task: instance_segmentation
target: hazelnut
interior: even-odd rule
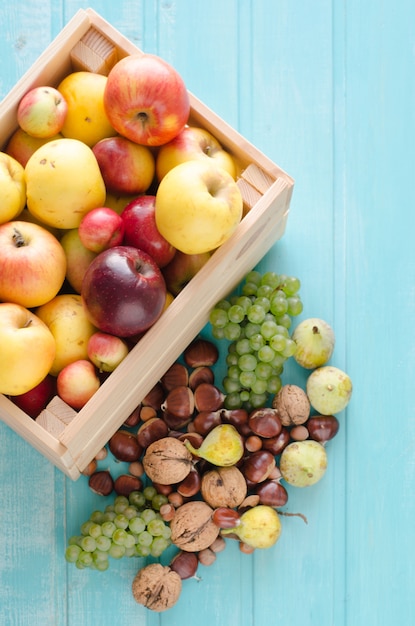
[[[132,583],[132,591],[135,601],[149,609],[154,611],[159,612],[169,609],[178,601],[182,588],[182,584],[180,575],[168,566],[164,566],[159,563],[152,563],[139,570]]]
[[[197,338],[188,345],[183,354],[184,362],[190,367],[194,369],[198,367],[205,366],[211,367],[217,362],[219,355],[217,346],[213,343],[202,338]]]
[[[193,466],[192,456],[183,442],[173,437],[168,436],[160,439],[149,445],[142,460],[145,472],[150,480],[157,483],[168,485],[181,482],[189,473]]]
[[[208,471],[202,476],[201,487],[201,493],[204,500],[213,508],[226,507],[232,508],[240,505],[245,498],[247,493],[247,486],[246,481],[242,473],[235,465],[231,467],[219,467]]]
[[[285,426],[299,425],[306,422],[310,413],[310,404],[306,392],[297,385],[289,384],[283,386],[273,399],[272,402],[272,407],[277,409],[282,425]]]
[[[176,546],[182,550],[192,552],[197,552],[210,546],[219,534],[220,529],[212,520],[213,509],[205,502],[196,500],[187,502],[178,508],[170,524],[171,532],[171,540]]]

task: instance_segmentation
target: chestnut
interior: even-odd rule
[[[339,427],[339,422],[335,416],[331,415],[316,415],[309,418],[305,425],[309,432],[310,437],[318,442],[323,443],[330,440],[338,433]]]
[[[181,551],[171,560],[170,567],[173,571],[177,572],[182,580],[194,577],[196,573],[199,561],[198,560],[196,553],[192,552]]]
[[[266,480],[276,463],[274,455],[270,452],[266,450],[260,450],[249,455],[244,461],[242,465],[241,470],[246,479],[252,483],[258,483]]]
[[[110,439],[108,443],[111,452],[117,460],[127,462],[132,462],[139,459],[143,450],[137,439],[136,435],[122,429],[117,431]]]
[[[162,411],[164,411],[177,417],[186,419],[190,418],[193,414],[195,406],[193,391],[188,386],[182,385],[172,389],[167,395],[161,406]]]
[[[95,472],[90,476],[88,481],[90,489],[95,493],[99,495],[106,496],[110,495],[112,493],[114,486],[114,481],[109,471],[107,470],[100,470]]]
[[[147,448],[150,444],[157,440],[167,436],[168,432],[168,427],[165,421],[158,417],[153,417],[143,423],[140,427],[137,432],[137,440],[140,445],[143,449]]]
[[[177,387],[188,386],[189,376],[187,368],[179,362],[174,362],[168,369],[161,378],[160,381],[164,389],[168,392]]]
[[[225,396],[219,388],[212,384],[204,382],[199,384],[195,389],[193,393],[194,395],[194,405],[197,411],[217,411],[223,407]]]
[[[122,495],[128,497],[131,492],[135,491],[139,491],[143,488],[143,484],[140,478],[129,474],[122,474],[115,479],[114,484],[114,490],[118,495]]]
[[[206,366],[199,366],[192,371],[189,376],[188,385],[194,391],[199,384],[204,383],[214,384],[214,372],[210,367]]]
[[[260,500],[259,499],[260,504],[276,507],[284,506],[288,500],[288,494],[284,486],[277,480],[265,480],[265,481],[257,485],[254,492],[259,496]]]
[[[278,412],[275,408],[266,407],[262,408],[258,408],[253,410],[249,415],[248,423],[250,428],[253,433],[261,437],[270,438],[278,436],[282,429],[282,424]]]
[[[191,342],[184,351],[183,357],[186,364],[193,369],[202,366],[212,366],[218,361],[219,353],[217,346],[210,341],[199,337]]]

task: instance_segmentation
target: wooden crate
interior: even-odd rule
[[[103,446],[207,322],[210,310],[216,302],[233,290],[247,272],[255,266],[284,232],[294,183],[293,179],[258,150],[193,95],[189,93],[191,102],[190,123],[203,127],[211,132],[236,159],[240,170],[238,182],[244,201],[245,216],[231,238],[218,249],[207,263],[190,282],[84,407],[77,413],[55,397],[46,413],[33,420],[4,396],[0,395],[0,418],[74,481]],[[31,88],[37,85],[56,85],[70,72],[81,69],[107,74],[116,61],[123,57],[140,51],[94,11],[88,9],[78,11],[72,19],[0,104],[0,149],[4,149],[8,139],[17,127],[16,110],[21,97]]]

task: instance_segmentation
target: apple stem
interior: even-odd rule
[[[14,227],[13,241],[17,248],[24,246],[25,244],[26,246],[26,242],[23,236],[20,231],[15,228]]]

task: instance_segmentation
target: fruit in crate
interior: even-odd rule
[[[68,364],[81,359],[87,359],[87,346],[90,336],[97,330],[90,321],[87,316],[79,294],[60,294],[35,310],[37,315],[48,327],[55,339],[56,353],[49,372],[55,376]]]
[[[56,378],[49,374],[47,374],[43,380],[25,393],[10,397],[14,404],[15,404],[27,414],[34,419],[39,415],[42,410],[46,407],[49,402],[56,395]]]
[[[96,159],[91,149],[84,143],[76,139],[63,138],[46,143],[37,150],[30,158],[26,165],[25,172],[27,188],[27,205],[30,212],[41,221],[48,225],[63,229],[77,228],[83,216],[90,210],[104,205],[106,194],[105,185]]]
[[[97,254],[86,248],[80,240],[78,228],[65,230],[60,239],[60,242],[64,250],[66,258],[66,278],[71,287],[76,293],[80,294],[81,290],[82,282],[86,270]]]
[[[99,207],[88,212],[82,219],[78,228],[78,232],[81,243],[89,250],[95,253],[101,252],[109,248],[121,245],[123,241],[124,231],[124,223],[118,213],[107,207]]]
[[[10,303],[0,303],[0,343],[2,353],[0,363],[0,393],[13,396],[25,393],[40,383],[47,375],[54,360],[56,347],[54,337],[46,325],[30,310],[18,304]]]
[[[87,71],[77,71],[69,74],[61,81],[57,88],[66,100],[68,109],[65,122],[62,128],[62,136],[69,138],[78,139],[90,147],[106,137],[114,136],[116,132],[112,126],[104,109],[103,98],[107,78],[103,75]]]
[[[211,258],[211,253],[207,252],[196,254],[186,254],[176,249],[176,252],[172,260],[162,269],[167,288],[174,296],[178,295],[190,281],[206,263]]]
[[[97,374],[95,367],[92,362],[86,359],[81,359],[68,364],[58,373],[57,380],[57,391],[60,398],[70,406],[77,410],[81,409],[100,387],[100,380]]]
[[[323,365],[329,360],[333,352],[335,341],[335,336],[332,327],[324,320],[317,318],[308,318],[299,323],[293,331],[292,338],[296,343],[296,349],[294,357],[298,364],[307,369],[313,369]]]
[[[138,195],[146,192],[152,183],[155,172],[155,161],[152,151],[146,146],[140,145],[124,137],[117,136],[103,139],[94,145],[92,149],[99,165],[107,190],[113,193],[120,193],[124,195]]]
[[[139,144],[151,146],[159,146],[173,139],[187,123],[190,111],[189,97],[183,79],[171,65],[156,55],[142,53],[127,56],[116,63],[109,73],[104,93],[104,106],[109,119],[115,130],[121,135]]]
[[[177,249],[187,254],[196,254],[215,250],[229,238],[235,230],[242,217],[243,205],[241,193],[236,183],[230,174],[210,161],[194,160],[178,165],[168,172],[161,181],[156,193],[156,225],[161,234]]]
[[[148,254],[131,246],[118,246],[107,250],[99,254],[90,265],[85,274],[82,286],[81,295],[88,316],[92,323],[100,330],[120,337],[132,337],[144,332],[153,325],[162,313],[166,298],[166,289],[165,282],[160,270],[155,262]]]
[[[61,93],[53,87],[45,85],[32,88],[20,100],[17,112],[17,121],[19,125],[25,132],[34,137],[39,138],[49,138],[55,135],[61,131],[66,119],[68,108],[67,102]]]
[[[89,338],[87,346],[87,351],[88,357],[93,364],[98,368],[100,372],[110,372],[114,370],[128,354],[129,350],[128,344],[119,337],[98,331]]]
[[[156,164],[157,177],[159,181],[175,166],[190,160],[201,160],[205,161],[211,159],[220,167],[224,168],[234,179],[236,176],[236,168],[234,160],[228,151],[224,150],[218,140],[208,131],[202,128],[190,126],[186,126],[174,139],[161,147],[157,155]]]
[[[39,306],[54,298],[61,288],[65,278],[66,270],[66,259],[64,251],[59,241],[47,230],[41,226],[28,222],[16,220],[0,224],[0,300],[17,303],[29,308]]]
[[[24,131],[19,127],[11,136],[4,151],[15,159],[24,167],[32,154],[40,147],[46,143],[64,137],[59,133],[49,138],[39,138],[33,137]]]
[[[314,370],[307,379],[306,388],[308,397],[313,408],[322,415],[330,415],[335,414],[345,409],[349,402],[352,394],[352,382],[348,374],[338,368],[333,366],[325,365]]]
[[[160,268],[164,268],[175,256],[176,250],[160,233],[157,228],[155,220],[155,196],[149,195],[142,195],[131,201],[122,211],[121,216],[124,226],[124,245],[133,246],[149,254],[154,260]]]
[[[26,203],[26,191],[25,174],[23,166],[13,157],[3,152],[0,152],[0,187],[1,191],[0,216],[0,224],[16,218],[23,209]]]

